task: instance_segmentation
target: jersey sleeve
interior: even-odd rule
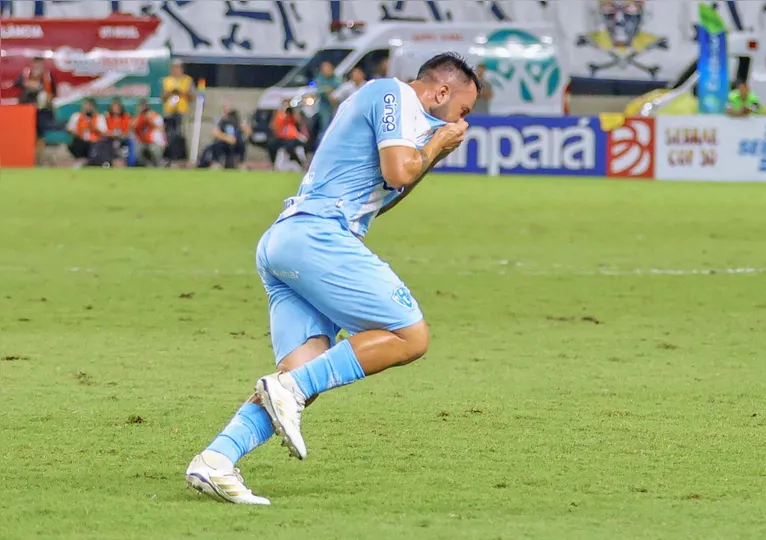
[[[421,107],[415,92],[395,79],[384,79],[374,82],[375,91],[370,93],[371,102],[368,119],[374,131],[377,146],[379,150],[390,146],[404,146],[417,148],[416,121]]]

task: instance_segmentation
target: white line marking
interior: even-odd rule
[[[488,261],[474,260],[468,261],[449,261],[448,266],[461,266],[461,270],[456,273],[460,275],[471,275],[492,270],[487,265],[502,267],[497,271],[501,275],[550,276],[699,276],[724,275],[755,275],[766,274],[766,268],[750,267],[717,268],[699,269],[649,268],[619,268],[613,267],[591,268],[579,268],[556,264],[547,267],[528,262]],[[124,271],[130,275],[195,276],[258,276],[256,269],[181,269],[135,268]],[[41,270],[35,268],[20,266],[0,266],[0,274],[7,273],[43,274]],[[96,274],[100,270],[90,267],[72,267],[61,270],[67,273],[77,273]],[[432,264],[429,260],[408,258],[406,262],[412,264]],[[118,273],[123,274],[123,270],[112,272],[110,268],[106,273]]]

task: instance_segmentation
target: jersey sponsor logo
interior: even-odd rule
[[[616,177],[653,178],[655,170],[655,159],[654,144],[655,132],[653,119],[640,119],[634,118],[625,120],[624,124],[609,131],[607,137],[607,176]]]
[[[395,289],[393,293],[392,298],[396,303],[409,310],[414,309],[414,300],[409,290],[406,286],[402,285]]]
[[[383,132],[388,133],[397,129],[396,121],[396,111],[398,106],[396,96],[392,93],[388,93],[383,96],[384,108],[382,121],[383,123]]]

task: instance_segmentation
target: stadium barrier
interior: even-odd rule
[[[470,127],[464,144],[437,167],[438,172],[501,175],[510,174],[580,176],[668,180],[739,181],[766,181],[766,117],[736,118],[714,115],[682,116],[662,116],[655,118],[627,118],[619,114],[606,114],[599,117],[498,117],[478,115],[469,118]]]
[[[36,110],[34,105],[0,105],[0,167],[33,167],[35,163],[36,117]]]

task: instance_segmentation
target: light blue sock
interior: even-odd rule
[[[246,402],[237,412],[226,427],[206,449],[222,454],[234,463],[258,446],[266,442],[275,432],[267,412],[257,404]]]
[[[306,399],[336,387],[351,383],[364,377],[365,375],[348,340],[343,340],[320,356],[290,372]]]

